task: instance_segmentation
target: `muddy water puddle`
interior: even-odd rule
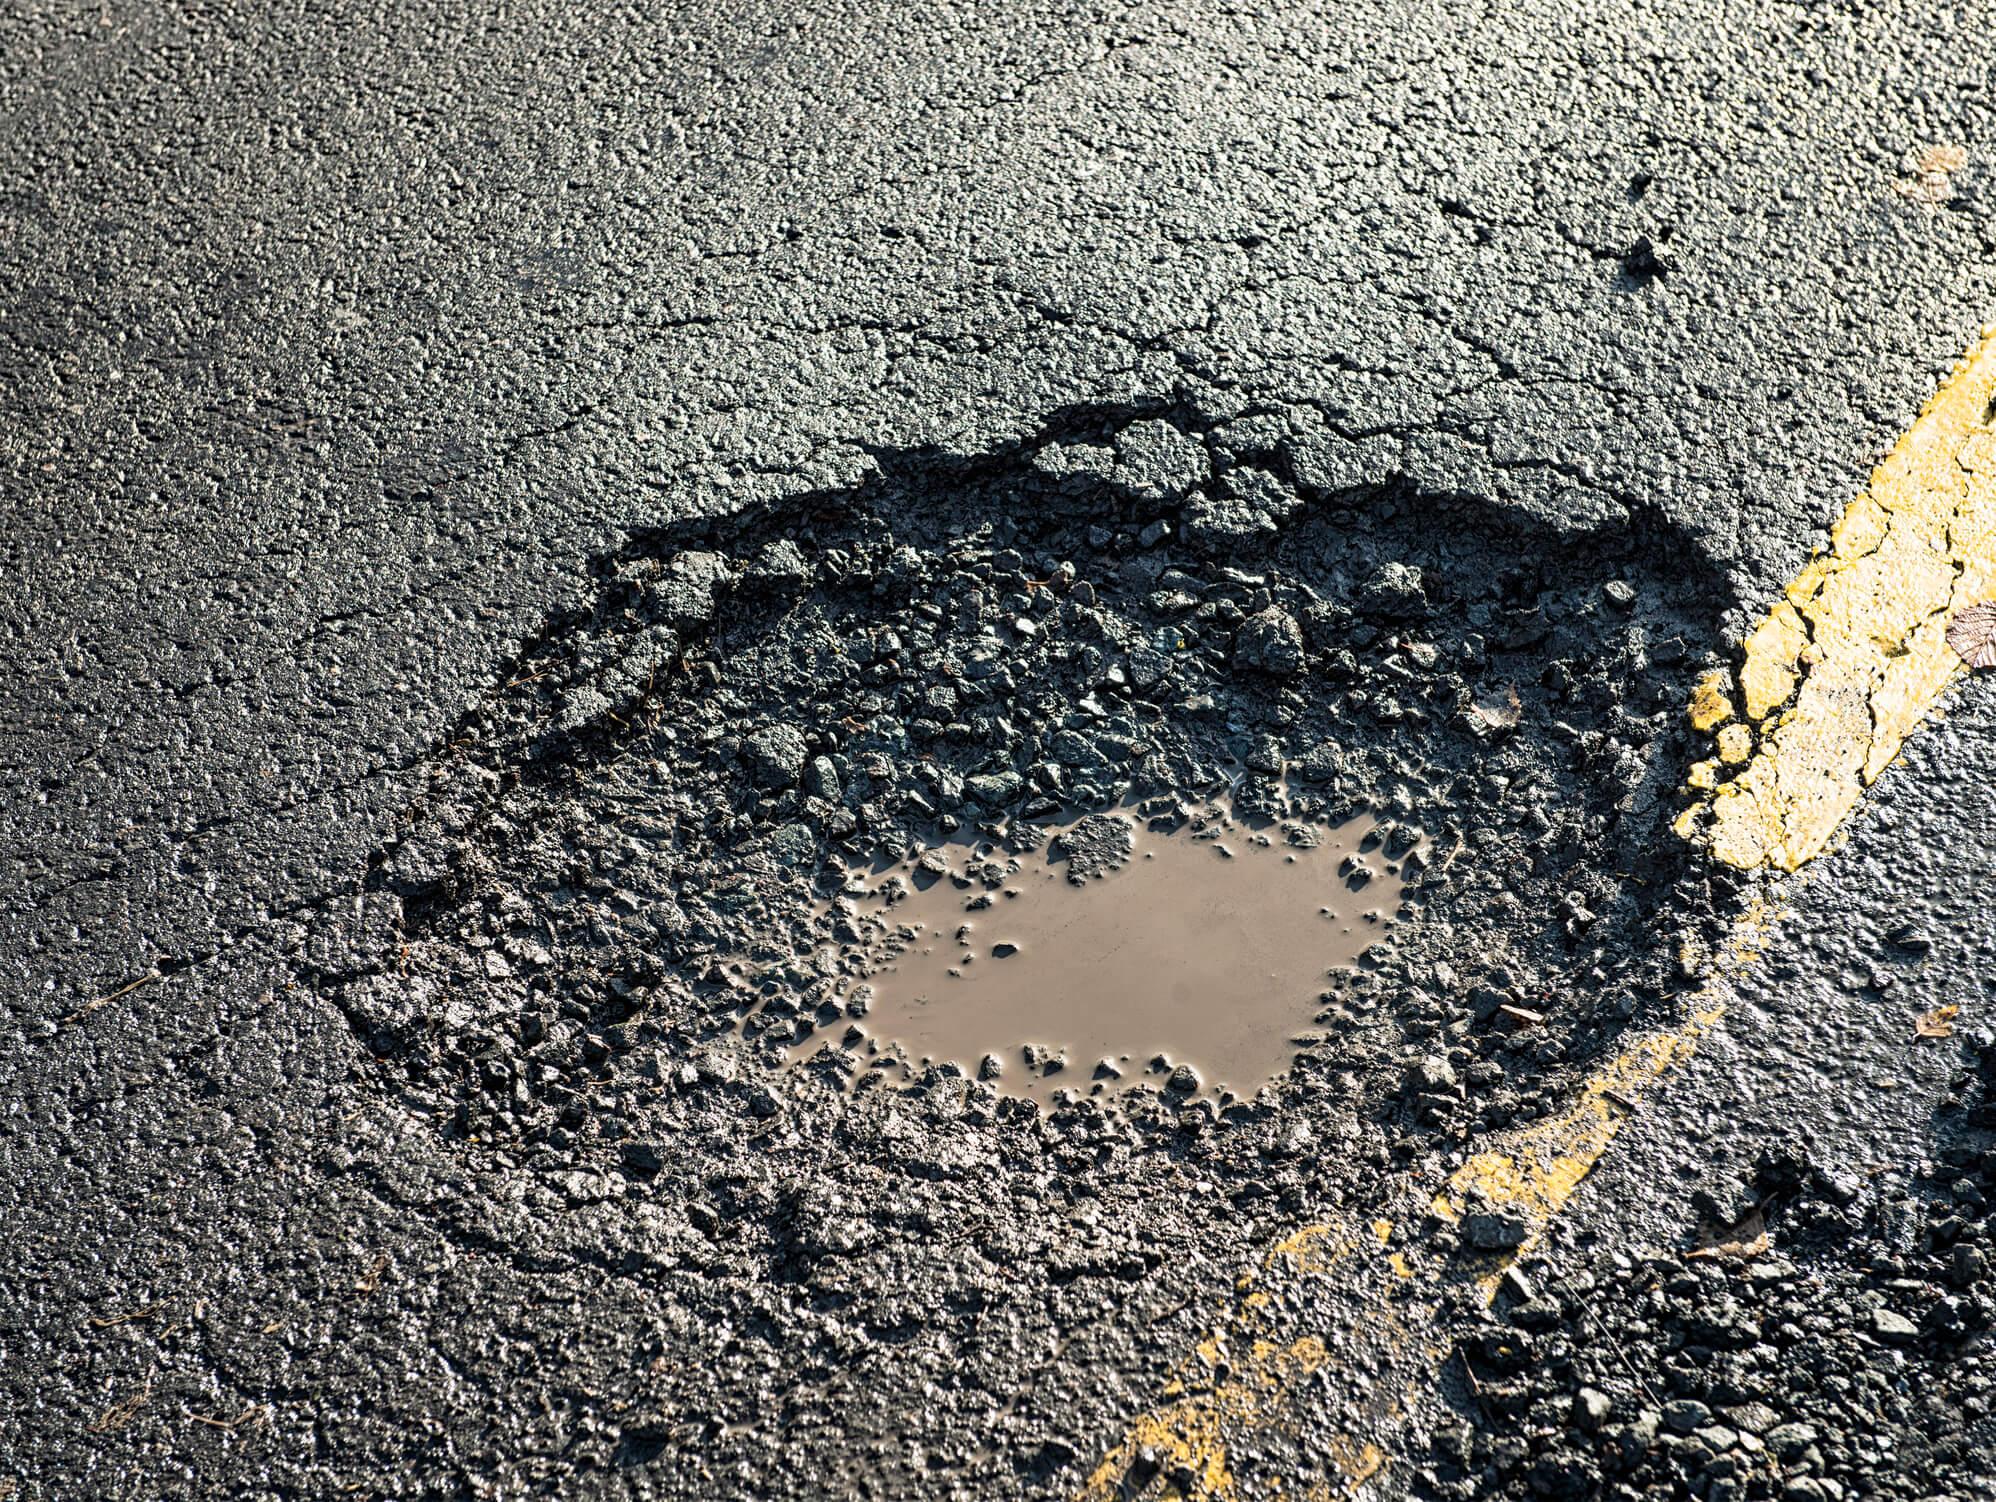
[[[886,871],[854,873],[831,911],[840,938],[827,1022],[790,1051],[800,1061],[828,1047],[845,1050],[859,1076],[872,1069],[907,1078],[925,1065],[947,1063],[1007,1094],[1055,1104],[1058,1092],[1107,1093],[1144,1081],[1178,1094],[1248,1095],[1286,1070],[1335,970],[1350,965],[1395,922],[1402,888],[1395,848],[1369,816],[1335,827],[1301,822],[1245,824],[1213,808],[1150,820],[1126,809],[1030,832],[1038,847],[1017,854],[988,844],[940,845]]]

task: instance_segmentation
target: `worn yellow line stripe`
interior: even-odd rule
[[[1333,1225],[1310,1225],[1288,1235],[1268,1253],[1256,1273],[1240,1281],[1219,1321],[1166,1383],[1160,1405],[1137,1417],[1076,1494],[1079,1502],[1113,1502],[1155,1487],[1159,1495],[1197,1502],[1236,1502],[1242,1491],[1234,1473],[1233,1447],[1284,1421],[1290,1393],[1330,1363],[1333,1353],[1322,1332],[1297,1329],[1299,1312],[1328,1306],[1349,1279],[1355,1263],[1381,1251],[1391,1231],[1355,1235]],[[1334,1434],[1323,1441],[1323,1458],[1335,1481],[1302,1486],[1270,1485],[1271,1495],[1293,1492],[1328,1498],[1345,1496],[1384,1466],[1386,1456],[1376,1443],[1361,1437]],[[1371,1333],[1390,1353],[1403,1343],[1389,1318]]]
[[[1996,595],[1996,332],[1991,330],[1967,353],[1832,530],[1829,550],[1808,563],[1746,640],[1736,682],[1721,672],[1700,684],[1690,708],[1695,727],[1715,734],[1715,755],[1692,769],[1691,788],[1704,794],[1679,819],[1679,833],[1708,844],[1715,858],[1736,868],[1795,870],[1818,853],[1964,666],[1945,640],[1946,623],[1958,610]]]
[[[1428,1205],[1431,1213],[1454,1224],[1480,1206],[1502,1211],[1525,1223],[1524,1242],[1493,1260],[1477,1279],[1485,1298],[1493,1296],[1505,1268],[1532,1250],[1647,1095],[1690,1058],[1699,1043],[1724,1018],[1733,980],[1757,958],[1773,910],[1757,899],[1738,920],[1708,979],[1676,1027],[1640,1038],[1585,1081],[1573,1106],[1560,1115],[1511,1135],[1494,1148],[1471,1156]]]
[[[1708,983],[1677,1028],[1638,1040],[1584,1083],[1572,1108],[1471,1157],[1421,1206],[1406,1191],[1393,1209],[1458,1222],[1478,1207],[1504,1211],[1525,1222],[1522,1244],[1496,1257],[1441,1259],[1414,1247],[1394,1250],[1395,1217],[1381,1215],[1364,1228],[1310,1225],[1278,1243],[1167,1385],[1160,1405],[1134,1419],[1077,1492],[1076,1502],[1115,1502],[1140,1495],[1191,1502],[1238,1502],[1249,1494],[1329,1501],[1359,1497],[1390,1463],[1392,1439],[1450,1349],[1436,1334],[1445,1297],[1467,1277],[1488,1301],[1509,1265],[1537,1244],[1646,1095],[1660,1088],[1723,1017],[1730,978],[1752,961],[1772,914],[1758,902],[1740,920]],[[1678,823],[1679,833],[1708,842],[1715,857],[1737,867],[1795,870],[1818,853],[1962,667],[1944,641],[1945,624],[1956,610],[1996,594],[1996,329],[1970,350],[1832,533],[1831,552],[1811,562],[1747,641],[1739,675],[1711,674],[1693,690],[1692,723],[1715,737],[1717,755],[1692,770],[1691,788],[1708,792]],[[1244,1489],[1235,1452],[1265,1430],[1289,1424],[1296,1389],[1344,1373],[1349,1431],[1313,1439],[1324,1474],[1297,1483],[1275,1475]],[[1325,1330],[1324,1315],[1354,1303],[1373,1312],[1359,1329]]]
[[[1531,1250],[1649,1091],[1685,1060],[1724,1013],[1728,982],[1756,954],[1761,910],[1742,922],[1682,1024],[1635,1041],[1585,1081],[1572,1108],[1522,1130],[1468,1160],[1437,1194],[1424,1195],[1409,1186],[1385,1214],[1362,1226],[1321,1223],[1295,1231],[1272,1249],[1255,1274],[1241,1281],[1215,1325],[1168,1381],[1160,1404],[1133,1420],[1076,1494],[1076,1502],[1116,1502],[1141,1495],[1192,1502],[1238,1502],[1245,1495],[1300,1495],[1330,1502],[1355,1497],[1389,1464],[1391,1440],[1431,1383],[1450,1346],[1436,1332],[1448,1292],[1466,1284],[1488,1301],[1511,1262]],[[1245,1490],[1234,1463],[1235,1449],[1291,1422],[1290,1397],[1310,1378],[1323,1379],[1334,1365],[1343,1376],[1345,1432],[1313,1437],[1324,1474],[1302,1483],[1263,1477],[1258,1493]],[[1396,1248],[1397,1227],[1427,1213],[1451,1224],[1480,1208],[1507,1212],[1526,1226],[1523,1244],[1499,1255],[1439,1256],[1418,1243]],[[1354,1306],[1369,1310],[1362,1326],[1326,1330],[1326,1314]]]

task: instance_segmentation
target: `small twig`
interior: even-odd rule
[[[1645,1381],[1629,1360],[1620,1342],[1594,1311],[1592,1307],[1569,1280],[1561,1284],[1564,1291],[1572,1296],[1589,1322],[1606,1340],[1616,1357],[1647,1402],[1656,1407],[1657,1399]]]
[[[161,972],[154,969],[138,979],[106,995],[84,1005],[61,1020],[61,1025],[66,1026],[76,1022],[116,1000],[159,978]]]
[[[152,1379],[149,1375],[144,1386],[127,1398],[107,1409],[89,1428],[90,1433],[107,1433],[122,1428],[131,1421],[150,1399],[152,1388]]]
[[[90,1318],[89,1323],[91,1328],[101,1330],[132,1322],[142,1321],[149,1318],[161,1308],[159,1301],[111,1318]]]

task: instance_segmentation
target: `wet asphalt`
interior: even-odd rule
[[[1589,728],[1640,751],[1637,785],[1662,788],[1688,755],[1660,706],[1767,606],[1989,313],[1988,49],[1970,12],[1710,6],[1670,18],[1574,5],[1474,14],[1074,8],[592,17],[522,6],[472,24],[449,14],[13,7],[0,22],[0,367],[5,379],[4,1028],[0,1082],[0,1496],[1069,1495],[1202,1332],[1203,1312],[1282,1231],[1489,1127],[1489,1105],[1409,1100],[1394,1025],[1452,1026],[1445,980],[1400,1017],[1389,986],[1344,1068],[1236,1122],[981,1119],[928,1088],[843,1116],[752,1052],[695,1063],[693,1009],[613,1039],[653,1159],[477,1131],[442,1030],[387,1031],[370,987],[477,931],[474,914],[545,902],[527,832],[596,827],[630,731],[581,722],[535,753],[567,702],[510,684],[558,664],[568,690],[622,683],[620,567],[670,563],[713,518],[744,563],[830,498],[949,559],[972,483],[1013,482],[1049,442],[1107,447],[1137,421],[1199,435],[1210,500],[1248,470],[1277,477],[1320,531],[1136,540],[1184,495],[1108,466],[1104,539],[1030,496],[1019,514],[1102,578],[1102,614],[1140,609],[1139,553],[1183,547],[1223,626],[1299,582],[1334,602],[1338,550],[1421,546],[1420,505],[1481,530],[1432,602],[1434,637],[1455,640],[1480,554],[1620,552],[1644,613],[1706,632],[1661,666],[1616,658]],[[1629,1129],[1528,1273],[1551,1306],[1493,1315],[1542,1344],[1494,1397],[1438,1383],[1388,1495],[1983,1496],[1989,1483],[1987,1210],[1990,693],[1974,680],[1885,777],[1840,848],[1801,876],[1715,1042]],[[1194,761],[1377,692],[1368,659],[1330,690],[1270,670],[1231,636],[1160,720]],[[1604,885],[1624,938],[1655,912],[1624,878],[1629,853],[1670,871],[1669,923],[1722,929],[1742,899],[1633,818],[1573,832],[1557,869]],[[674,793],[711,785],[743,823],[683,847],[704,880],[758,831],[829,823],[699,736],[700,694],[675,686],[648,727],[687,726]],[[1756,1209],[1791,1267],[1714,1289],[1682,1272],[1699,1226]],[[450,778],[479,827],[465,881],[395,863],[451,819]],[[1558,680],[1532,681],[1515,754],[1560,773]],[[1630,1016],[1670,1015],[1669,948],[1628,939]],[[1216,571],[1235,546],[1267,548],[1281,577],[1234,602]],[[1490,789],[1433,777],[1424,828],[1485,815]],[[593,978],[557,944],[553,995],[602,1037]],[[1392,723],[1354,714],[1347,746],[1419,780]],[[1543,592],[1586,633],[1598,580],[1555,561]],[[1493,917],[1535,972],[1567,974],[1557,938]],[[1969,164],[1930,192],[1910,154],[1961,143]],[[1515,1093],[1554,1101],[1577,1065],[1548,1053]],[[1339,1418],[1319,1395],[1295,1419],[1305,1455]],[[1619,1012],[1580,1000],[1571,1039],[1611,1037]],[[1959,1004],[1955,1037],[1914,1041],[1910,1017]],[[481,962],[462,994],[492,1017],[504,985]],[[1062,658],[1045,691],[1082,693]]]

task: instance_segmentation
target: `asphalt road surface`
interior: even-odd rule
[[[1921,480],[1920,409],[1996,314],[1996,137],[1987,22],[1970,6],[695,7],[43,6],[0,12],[1,680],[0,1497],[1436,1497],[1996,1497],[1994,688],[1948,659],[1819,855],[1729,863],[1676,829],[1708,780],[1842,744],[1795,701],[1794,731],[1714,751],[1711,671],[1748,719],[1743,648],[1895,446],[1940,512],[1941,583],[1986,577],[1990,360],[1964,367],[1941,481]],[[1028,810],[1207,794],[1224,785],[1263,818],[1386,816],[1413,842],[1408,918],[1314,1019],[1287,1078],[1236,1101],[1169,1084],[1041,1108],[947,1069],[862,1078],[864,1058],[786,1064],[787,1043],[837,1025],[810,1008],[840,871],[975,829],[1016,843]],[[1889,664],[1939,651],[1940,605],[1899,599],[1896,574],[1865,599],[1924,619],[1924,647],[1845,605],[1806,613],[1789,657],[1827,683],[1845,638]]]

